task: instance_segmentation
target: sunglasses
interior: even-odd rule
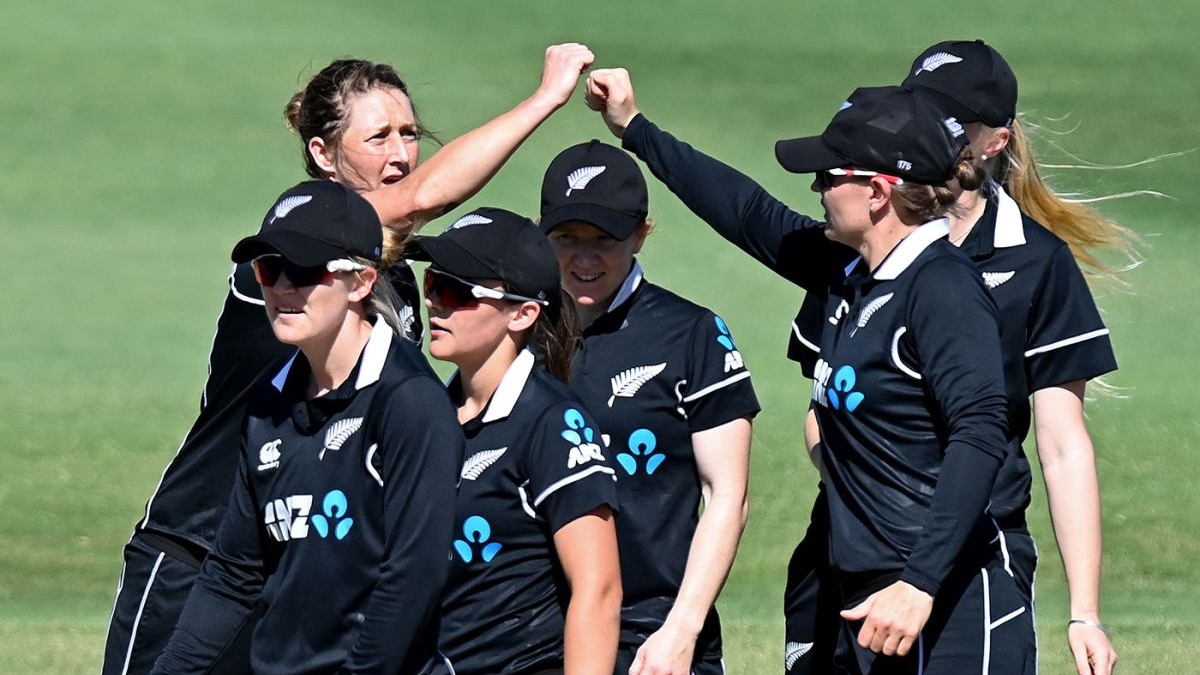
[[[441,270],[426,269],[423,282],[425,297],[435,300],[438,305],[448,310],[454,310],[476,306],[482,299],[505,300],[512,302],[533,302],[545,306],[550,306],[547,301],[509,293],[477,284]]]
[[[823,171],[817,172],[815,178],[817,186],[819,190],[825,190],[833,187],[833,177],[841,176],[858,177],[872,177],[877,176],[882,178],[893,185],[903,185],[904,181],[899,177],[868,170],[858,169],[850,167],[844,168],[836,168]]]
[[[289,281],[295,287],[308,287],[331,283],[336,272],[352,272],[365,270],[366,266],[348,259],[335,259],[318,266],[303,266],[292,263],[279,255],[272,254],[258,257],[252,261],[257,281],[264,287],[275,287],[281,275],[286,274]]]

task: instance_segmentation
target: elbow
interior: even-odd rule
[[[595,580],[585,585],[578,585],[572,589],[571,605],[580,611],[586,616],[590,616],[602,621],[616,625],[620,623],[621,606],[623,598],[623,591],[619,571]]]

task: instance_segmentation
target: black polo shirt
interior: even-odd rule
[[[201,397],[200,412],[162,476],[137,527],[175,536],[196,547],[201,555],[210,548],[228,501],[229,493],[235,477],[242,425],[251,393],[257,383],[274,373],[296,353],[296,347],[278,342],[266,317],[262,292],[249,263],[234,266],[228,278],[229,290],[217,322],[209,356],[208,374]],[[401,299],[400,318],[405,325],[407,337],[419,343],[423,329],[414,308],[421,306],[415,278],[406,261],[389,269],[386,276]]]
[[[463,450],[462,436],[448,396],[415,344],[395,337],[389,326],[378,320],[355,368],[346,382],[330,393],[308,401],[304,394],[311,371],[302,355],[293,359],[255,396],[245,424],[239,474],[212,552],[208,555],[171,642],[155,666],[154,673],[199,673],[211,663],[258,601],[266,610],[255,630],[251,650],[253,670],[263,675],[346,673],[427,672],[436,653],[438,603],[446,574],[446,552],[452,540],[454,496]]]
[[[944,298],[946,287],[919,288],[923,311],[904,319],[919,319],[897,343],[912,358],[917,327],[923,339],[956,335],[965,327],[964,342],[936,348],[951,352],[970,346],[971,360],[983,364],[964,374],[962,385],[948,388],[943,372],[962,368],[962,357],[929,359],[930,364],[906,362],[928,387],[935,380],[939,386],[922,399],[910,381],[902,396],[872,396],[866,413],[841,420],[837,428],[826,408],[822,434],[829,441],[824,461],[839,451],[835,443],[848,447],[845,459],[838,459],[841,497],[836,505],[843,575],[877,584],[900,577],[934,595],[965,544],[977,541],[999,459],[1004,456],[1004,404],[995,308],[974,272],[963,277],[964,255],[939,237],[911,236],[893,251],[889,259],[906,259],[906,264],[891,263],[897,278],[872,280],[858,265],[853,251],[824,237],[824,224],[792,210],[745,175],[682,142],[639,115],[629,123],[622,144],[645,161],[650,171],[713,229],[776,273],[822,298],[831,311],[824,326],[826,334],[853,314],[844,331],[853,332],[863,317],[852,313],[856,302],[880,300],[896,285],[911,285],[914,278],[946,282],[967,292]],[[897,368],[877,359],[890,354],[892,332],[885,342],[873,343],[874,354],[832,352],[823,377],[833,379],[840,404],[866,405],[846,375],[875,389],[879,382],[896,380]],[[821,349],[846,349],[872,341],[832,333],[813,343]],[[910,305],[891,300],[868,308],[889,315]],[[920,266],[897,252],[917,248]],[[865,490],[872,480],[886,482],[884,491]],[[938,261],[920,274],[901,273],[923,268],[930,257]],[[828,381],[813,390],[826,402]],[[872,319],[870,335],[888,320]],[[843,590],[854,594],[854,581],[843,580]],[[929,346],[916,356],[930,358]],[[972,323],[956,319],[958,311]],[[904,465],[910,451],[913,464]],[[936,464],[939,451],[945,465]]]
[[[617,486],[622,512],[617,524],[624,594],[621,645],[637,646],[662,625],[679,591],[698,517],[701,495],[691,435],[741,418],[753,416],[760,410],[745,363],[725,323],[714,313],[645,281],[637,261],[608,310],[583,332],[583,345],[572,368],[572,385],[600,424],[605,443],[617,466]],[[697,658],[720,655],[719,624],[715,610],[711,610],[696,647]]]
[[[981,502],[977,512],[963,504],[957,535],[931,540],[930,516],[944,463],[954,451],[976,454],[980,462],[993,462],[992,475],[1006,453],[1004,395],[996,307],[969,260],[944,238],[949,229],[944,219],[923,225],[899,243],[873,272],[860,261],[841,284],[829,288],[812,396],[825,447],[823,463],[830,496],[831,562],[836,571],[853,576],[912,571],[919,588],[935,590],[964,545],[985,546],[991,536],[976,525],[985,516]],[[909,563],[916,555],[936,557],[936,563],[911,571]]]
[[[1029,397],[1034,391],[1075,381],[1091,379],[1115,370],[1117,366],[1109,335],[1082,274],[1067,245],[1047,229],[1021,212],[1018,206],[1000,185],[991,184],[985,211],[959,247],[973,260],[999,308],[1010,436],[1016,439],[997,479],[989,511],[1004,525],[1023,527],[1024,511],[1030,503],[1031,474],[1028,460],[1020,444],[1028,434],[1031,418]],[[807,296],[793,325],[789,356],[799,362],[809,378],[818,355],[813,341],[819,339],[823,317],[817,295]]]
[[[554,550],[553,535],[558,529],[603,504],[617,512],[616,476],[603,447],[597,425],[572,390],[554,378],[524,350],[509,368],[483,412],[462,426],[467,446],[456,507],[449,579],[443,597],[439,646],[457,675],[511,674],[541,671],[562,666],[566,602],[569,597]],[[451,399],[462,403],[461,383],[456,374],[449,384]]]

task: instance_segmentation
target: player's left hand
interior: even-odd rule
[[[1098,627],[1074,623],[1068,625],[1068,642],[1074,658],[1079,675],[1111,675],[1118,657],[1117,653],[1108,635]]]
[[[899,581],[871,595],[857,606],[841,612],[842,618],[853,621],[864,620],[863,626],[858,637],[858,644],[873,652],[891,656],[903,656],[908,653],[930,616],[934,598],[930,595],[903,581]]]
[[[629,675],[690,675],[696,637],[676,628],[668,621],[659,630],[652,634],[638,650],[629,671]]]

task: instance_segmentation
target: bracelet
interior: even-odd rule
[[[1108,630],[1103,624],[1083,619],[1070,619],[1068,622],[1068,627],[1074,624],[1077,624],[1098,629],[1107,636],[1111,636]]]

